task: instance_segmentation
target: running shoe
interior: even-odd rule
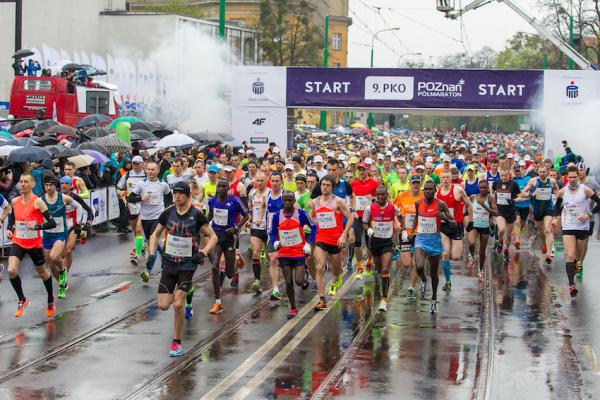
[[[421,281],[423,282],[420,283],[419,292],[419,297],[422,301],[423,300],[425,299],[426,289],[426,282]]]
[[[130,252],[130,256],[134,256],[136,253],[136,252],[135,248],[132,248]]]
[[[191,304],[186,304],[185,311],[185,319],[191,319],[193,316],[193,309]]]
[[[317,292],[318,290],[318,286],[316,280],[312,282],[311,289],[312,292]]]
[[[569,293],[572,298],[576,297],[578,292],[578,291],[575,285],[570,285],[569,288]]]
[[[169,352],[169,356],[172,357],[179,357],[183,355],[182,345],[173,341],[171,344],[171,347]]]
[[[553,245],[551,251],[552,258],[553,256],[554,258],[556,251],[554,244]]]
[[[330,286],[330,288],[328,294],[331,297],[335,296],[337,291],[337,286],[335,282],[332,282]]]
[[[294,308],[290,310],[287,316],[287,319],[290,320],[294,318],[298,313],[298,312],[297,308]]]
[[[415,289],[413,287],[409,287],[407,295],[408,300],[409,299],[415,299],[416,297]]]
[[[471,269],[475,267],[475,261],[474,257],[470,254],[468,254],[468,261],[467,266],[470,270]]]
[[[362,268],[358,268],[356,276],[357,281],[358,280],[362,280],[363,276],[363,270]]]
[[[581,262],[579,262],[575,265],[577,265],[577,270],[576,275],[575,273],[576,278],[581,279],[583,278],[583,266]]]
[[[350,262],[349,260],[346,266],[346,268],[348,271],[352,271],[353,267],[351,259]]]
[[[550,265],[552,263],[553,257],[551,255],[547,255],[545,258],[545,260],[546,264]]]
[[[432,314],[435,314],[439,311],[438,310],[437,300],[433,300],[433,298],[431,302],[430,310]]]
[[[234,288],[238,288],[239,286],[239,274],[237,273],[232,277],[231,282],[231,287]]]
[[[139,256],[138,256],[134,254],[134,255],[131,256],[130,261],[133,265],[137,266],[139,262]]]
[[[58,275],[58,279],[59,287],[65,288],[66,289],[68,281],[68,276],[67,271],[65,268],[64,270],[59,272]]]
[[[46,309],[46,316],[49,318],[53,317],[55,313],[55,309],[54,302],[50,302],[52,303],[48,303]]]
[[[520,250],[521,243],[520,240],[516,240],[514,244],[516,249],[516,250]]]
[[[544,243],[544,245],[542,245],[541,252],[542,250],[542,254],[547,254],[547,247]]]
[[[366,277],[370,277],[372,273],[372,261],[370,260],[368,260],[366,264],[365,278]]]
[[[342,275],[340,273],[337,278],[335,284],[337,289],[341,288],[343,281]]]
[[[483,271],[479,271],[478,274],[478,279],[480,283],[483,283],[484,281],[484,273]]]
[[[503,244],[498,241],[495,246],[495,250],[497,254],[501,254],[503,249]]]
[[[325,301],[321,299],[315,306],[314,309],[315,311],[319,311],[327,309],[327,305]]]
[[[30,305],[30,303],[27,299],[24,301],[19,301],[18,303],[18,307],[15,313],[15,317],[21,317],[24,313],[25,308]]]
[[[445,291],[449,291],[447,292],[451,291],[451,286],[452,286],[450,281],[448,281],[444,284],[443,289]]]
[[[259,279],[255,279],[253,283],[252,284],[252,290],[257,294],[261,294],[261,282]]]
[[[387,303],[385,299],[382,299],[379,306],[378,310],[382,312],[387,312]]]
[[[222,312],[223,312],[223,308],[222,304],[216,303],[214,303],[210,309],[209,313],[215,315],[213,314],[218,314]]]
[[[400,247],[398,246],[396,247],[395,248],[394,253],[392,257],[392,261],[396,261],[400,256]]]
[[[267,255],[265,251],[263,250],[262,249],[260,256],[260,258],[265,260],[267,259]]]
[[[150,275],[148,271],[147,271],[143,271],[140,275],[143,282],[147,283],[148,281],[149,283]]]
[[[509,249],[507,246],[505,249],[504,247],[503,253],[504,251],[504,256],[507,257],[509,256]]]
[[[270,300],[273,301],[279,301],[283,298],[282,297],[280,293],[279,290],[273,290],[270,296]]]
[[[59,284],[58,294],[58,298],[63,299],[66,297],[66,292],[67,286],[60,286]]]

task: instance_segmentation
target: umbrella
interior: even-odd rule
[[[47,119],[49,120],[44,120],[36,125],[33,132],[35,134],[39,134],[44,132],[53,126],[59,125],[58,122],[54,121],[55,120]]]
[[[162,138],[175,132],[173,130],[165,129],[160,128],[162,129],[156,129],[152,130],[152,133],[158,138]]]
[[[140,141],[136,141],[132,142],[132,148],[139,150],[145,150],[156,147],[155,146],[155,144],[147,140],[138,140]]]
[[[29,129],[26,129],[26,130],[21,131],[15,134],[14,136],[15,138],[19,138],[23,137],[30,136],[33,134],[33,130]]]
[[[131,123],[131,130],[143,130],[150,131],[150,132],[156,129],[156,127],[152,124],[148,122],[142,121],[139,121]]]
[[[30,147],[35,146],[39,144],[36,140],[29,138],[24,137],[22,138],[18,138],[10,139],[4,142],[4,144],[9,145],[16,145],[26,147]]]
[[[13,54],[12,58],[17,59],[24,58],[35,54],[36,53],[28,49],[24,48],[17,51]]]
[[[109,151],[104,147],[96,142],[91,141],[93,142],[85,142],[77,145],[76,148],[80,150],[93,150],[101,153],[106,155],[110,154],[110,151]]]
[[[52,156],[56,156],[67,149],[68,148],[60,144],[56,144],[58,145],[53,145],[45,146],[44,148],[47,150],[51,152]],[[0,148],[1,150],[1,146]]]
[[[75,168],[77,169],[91,165],[93,163],[94,159],[93,157],[86,154],[81,154],[83,155],[78,155],[66,158],[68,159],[68,160],[74,164],[75,164]]]
[[[54,134],[70,136],[75,137],[79,136],[74,128],[71,127],[66,125],[57,125],[51,127],[47,130],[47,134],[54,133]]]
[[[124,116],[126,117],[121,117],[114,120],[110,123],[109,128],[111,129],[116,128],[119,123],[122,122],[128,122],[130,123],[143,121],[140,118],[132,116]]]
[[[186,135],[178,133],[174,133],[159,140],[156,144],[156,148],[162,148],[177,147],[181,148],[186,147],[190,147],[194,145],[196,141],[190,137]]]
[[[43,136],[41,137],[37,137],[36,140],[41,146],[55,145],[59,142],[58,141],[56,138],[49,136]]]
[[[8,131],[1,129],[0,130],[0,139],[11,139],[15,137],[8,132]]]
[[[40,147],[24,147],[26,148],[17,149],[11,152],[8,158],[8,161],[17,163],[30,162],[40,161],[44,159],[51,159],[51,153],[44,148]]]
[[[77,122],[76,127],[80,128],[108,123],[112,121],[112,119],[102,114],[93,114],[84,117]]]
[[[91,139],[93,138],[97,138],[107,136],[110,134],[108,130],[104,128],[100,127],[94,127],[85,131],[82,135],[87,137]]]
[[[3,145],[5,146],[0,146],[0,156],[5,157],[9,155],[15,150],[17,149],[21,149],[22,147],[23,146],[9,145]]]
[[[63,65],[62,69],[63,71],[72,70],[78,70],[82,69],[82,65],[74,63],[69,63],[64,65]]]
[[[133,128],[130,133],[132,136],[136,135],[142,139],[151,140],[157,140],[160,139],[151,132],[151,131],[143,129],[137,129],[133,130]]]
[[[117,138],[115,134],[111,134],[111,135],[97,139],[94,141],[99,144],[103,147],[110,152],[119,152],[126,153],[132,149],[131,145],[128,144]]]
[[[35,121],[33,120],[25,120],[19,122],[15,124],[9,128],[9,133],[14,134],[23,131],[27,129],[31,129],[35,127]]]
[[[83,153],[90,156],[94,158],[94,162],[91,163],[93,164],[102,164],[108,162],[108,157],[100,152],[93,150],[83,150]]]
[[[361,123],[355,123],[349,126],[352,128],[365,128],[365,126]]]
[[[187,135],[197,141],[201,142],[214,141],[218,141],[223,140],[221,136],[222,135],[216,134],[218,133],[204,132],[200,132],[198,133],[188,133]]]
[[[226,141],[233,141],[234,139],[234,138],[231,134],[225,133],[218,133],[218,134],[221,138],[221,140]]]
[[[58,158],[67,158],[76,156],[84,154],[82,150],[73,148],[66,148],[66,149],[59,153],[57,155]]]

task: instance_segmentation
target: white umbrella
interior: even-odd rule
[[[66,158],[68,160],[74,164],[76,169],[84,167],[91,165],[94,161],[94,158],[86,154],[82,154],[84,155],[78,155]]]
[[[22,146],[12,145],[5,145],[0,147],[0,156],[5,157],[9,156],[12,151],[22,148]]]
[[[190,137],[186,135],[178,133],[173,133],[159,140],[156,144],[156,148],[183,147],[190,147],[194,145],[196,141]]]

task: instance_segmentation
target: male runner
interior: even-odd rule
[[[515,199],[519,196],[520,192],[518,185],[511,179],[510,172],[506,169],[500,170],[500,180],[493,183],[493,189],[498,210],[498,215],[496,218],[496,223],[498,234],[498,243],[496,246],[496,251],[499,255],[504,250],[505,257],[508,256],[509,249],[513,232],[513,225],[516,219]],[[507,240],[507,244],[504,248],[505,233]]]
[[[353,230],[355,239],[354,244],[354,248],[357,261],[357,279],[362,279],[363,269],[363,253],[362,244],[365,231],[363,229],[363,217],[365,210],[369,209],[375,196],[376,191],[379,185],[376,181],[370,178],[368,174],[368,165],[362,162],[357,165],[359,177],[351,182],[352,192],[354,193],[355,205],[353,208],[356,210],[353,214],[354,218]],[[349,258],[349,264],[351,267],[351,258]],[[368,246],[367,240],[365,240],[365,245]],[[371,259],[370,254],[368,259]]]
[[[267,198],[270,192],[266,187],[266,176],[261,172],[256,174],[254,181],[256,185],[256,189],[251,190],[249,198],[249,207],[251,218],[250,241],[252,252],[252,267],[255,280],[252,285],[252,289],[257,294],[261,294],[261,266],[260,257],[263,246],[267,246],[268,241],[267,228],[267,215],[266,208]]]
[[[273,171],[269,178],[271,188],[267,198],[266,204],[262,206],[266,208],[267,222],[267,231],[269,232],[272,222],[272,217],[283,208],[282,195],[283,178],[281,172],[277,171]],[[273,246],[273,243],[269,241],[267,247],[267,251],[269,259],[269,274],[272,285],[272,290],[270,298],[271,301],[277,301],[282,299],[278,286],[279,271],[278,260],[278,255],[276,250]]]
[[[85,183],[81,177],[75,175],[76,168],[74,163],[68,161],[64,163],[64,171],[65,175],[72,179],[72,191],[77,194],[83,199],[90,199],[90,194],[87,187],[86,187]]]

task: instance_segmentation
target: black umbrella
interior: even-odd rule
[[[142,121],[139,121],[131,123],[130,129],[133,131],[134,130],[143,130],[150,131],[150,132],[156,129],[157,129],[157,127],[148,122]]]
[[[223,140],[220,134],[208,132],[200,132],[196,133],[188,133],[187,136],[188,136],[195,140],[200,142],[215,141]]]
[[[84,117],[77,122],[76,127],[80,128],[108,123],[112,121],[112,119],[102,114],[93,114],[85,117]]]
[[[57,125],[49,128],[46,132],[49,134],[65,135],[74,137],[78,137],[77,131],[73,128],[67,125]]]
[[[78,144],[76,147],[77,149],[82,150],[86,149],[89,150],[94,150],[106,155],[109,155],[110,153],[106,148],[96,142],[83,142],[85,143]]]
[[[9,133],[14,134],[21,132],[25,130],[34,128],[37,121],[35,120],[26,120],[18,122],[9,128]]]
[[[59,142],[58,141],[55,137],[49,136],[41,136],[43,137],[37,137],[35,140],[42,146],[55,145]]]
[[[117,138],[115,134],[111,134],[111,135],[97,139],[94,141],[107,149],[110,152],[115,152],[124,153],[129,152],[132,148],[132,146],[125,142]]]
[[[152,132],[157,138],[163,138],[173,133],[175,131],[168,129],[156,129],[152,130]]]
[[[46,131],[53,126],[59,125],[58,122],[54,121],[55,120],[47,119],[49,120],[44,120],[37,124],[34,129],[34,135],[38,135],[42,134]]]
[[[69,64],[65,64],[62,68],[63,71],[74,70],[78,70],[82,69],[82,65],[74,63],[67,63]]]
[[[28,49],[24,48],[17,51],[13,54],[12,58],[17,59],[27,57],[35,54],[34,52]]]
[[[156,142],[159,138],[149,131],[147,130],[138,129],[134,130],[131,130],[130,134],[132,135],[132,140],[134,140],[133,137],[134,135],[142,139],[151,140],[149,141],[156,140]]]
[[[52,156],[57,156],[59,153],[64,151],[68,149],[68,148],[60,144],[55,144],[57,145],[51,145],[43,147],[47,150],[51,152]]]
[[[132,141],[132,148],[136,150],[146,150],[155,147],[154,143],[151,142],[147,140],[139,140],[137,141]]]
[[[88,138],[92,139],[107,136],[111,133],[106,129],[101,127],[94,127],[85,131],[82,135]]]
[[[9,145],[15,145],[27,147],[31,147],[35,146],[39,144],[36,140],[31,139],[27,137],[23,137],[21,138],[15,138],[7,140],[4,144]]]
[[[85,154],[78,148],[67,148],[56,155],[60,158],[66,158]]]
[[[33,162],[40,161],[44,159],[50,159],[52,155],[51,152],[41,147],[24,147],[26,148],[17,149],[11,152],[8,158],[9,162],[19,163],[28,162]]]

